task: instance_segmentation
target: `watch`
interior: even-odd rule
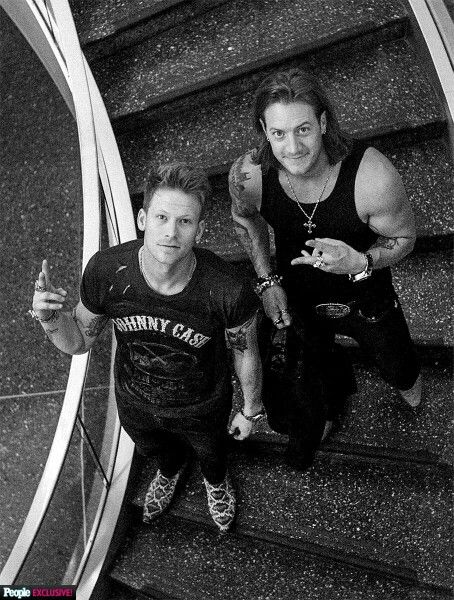
[[[351,282],[356,282],[364,280],[368,278],[372,275],[373,263],[373,259],[371,253],[365,253],[364,255],[366,259],[366,264],[364,270],[356,274],[349,274],[349,278]]]
[[[244,410],[245,409],[241,408],[240,412],[245,419],[253,423],[255,423],[259,421],[263,418],[265,417],[265,410],[263,409],[258,413],[257,414],[252,416],[246,415],[244,414]]]

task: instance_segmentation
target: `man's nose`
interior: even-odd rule
[[[165,229],[165,233],[166,237],[172,238],[176,236],[177,232],[177,222],[174,220],[169,219],[166,224]]]
[[[297,154],[299,150],[299,143],[298,138],[294,134],[290,134],[288,137],[287,146],[287,150],[289,154]]]

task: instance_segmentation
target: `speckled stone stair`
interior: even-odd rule
[[[291,548],[283,548],[277,544],[254,540],[231,534],[221,537],[215,532],[196,523],[178,521],[165,516],[150,527],[141,529],[133,539],[128,541],[112,573],[113,583],[118,585],[109,600],[131,600],[135,598],[153,598],[181,600],[327,600],[440,600],[447,595],[428,589],[421,589],[394,579],[389,579],[338,563],[330,558],[319,559]]]
[[[394,578],[448,590],[452,584],[452,552],[448,532],[452,530],[451,479],[441,473],[412,468],[403,469],[386,465],[352,464],[319,457],[310,470],[302,474],[288,469],[279,456],[250,456],[238,451],[230,454],[230,469],[239,495],[239,505],[235,532],[239,534],[328,558],[334,558],[347,564],[388,575]],[[172,506],[170,514],[214,527],[208,512],[204,487],[199,469],[196,464],[185,487]],[[142,505],[147,487],[155,470],[152,460],[144,470],[134,501],[138,511]]]
[[[353,135],[370,139],[379,135],[390,134],[409,129],[422,131],[421,137],[426,138],[428,134],[427,129],[445,122],[433,91],[427,80],[423,78],[413,50],[405,40],[398,40],[381,45],[357,55],[343,55],[315,70],[329,93],[339,106],[338,115],[342,127]],[[255,136],[252,129],[251,116],[252,90],[233,96],[226,97],[207,105],[197,102],[198,110],[183,113],[118,136],[118,142],[127,173],[131,194],[140,190],[151,162],[158,163],[177,158],[201,164],[211,172],[222,172],[239,155],[254,145]]]
[[[380,2],[373,0],[361,0],[353,3],[349,0],[339,0],[328,9],[322,0],[262,0],[255,2],[244,0],[233,0],[199,17],[125,50],[111,58],[94,63],[92,67],[111,116],[116,118],[151,107],[188,93],[209,87],[224,81],[305,52],[314,47],[320,48],[328,44],[401,21],[407,17],[401,3],[391,0]]]
[[[424,389],[423,402],[417,411],[408,408],[396,391],[384,382],[377,371],[362,362],[363,357],[351,352],[358,381],[358,392],[349,399],[338,428],[320,448],[320,454],[334,454],[346,460],[357,461],[400,464],[403,469],[412,463],[432,467],[436,465],[452,474],[454,451],[454,430],[452,416],[452,359],[441,356],[434,350],[419,349],[423,365]],[[266,423],[262,422],[251,439],[244,443],[245,451],[267,453],[282,452],[285,447],[287,438],[271,431]],[[235,409],[242,407],[242,398],[235,393]]]
[[[116,0],[70,0],[78,34],[87,59],[91,60],[112,54],[120,50],[148,39],[188,21],[201,14],[226,2],[225,0],[130,0],[123,2]]]

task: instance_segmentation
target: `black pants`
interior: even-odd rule
[[[198,458],[203,476],[212,484],[220,483],[225,477],[227,469],[227,428],[230,410],[225,409],[218,414],[212,414],[199,417],[188,417],[174,418],[153,416],[136,408],[127,407],[120,401],[117,394],[118,409],[121,424],[136,445],[138,452],[143,455],[157,457],[158,467],[165,476],[170,477],[176,474],[186,460],[192,450]]]
[[[378,368],[385,381],[401,390],[406,390],[413,386],[420,372],[420,363],[410,336],[407,324],[398,300],[394,295],[381,304],[380,309],[364,314],[358,306],[354,307],[349,315],[335,320],[318,316],[313,308],[293,312],[293,324],[286,335],[285,365],[280,376],[270,375],[269,366],[265,375],[265,402],[271,427],[290,436],[286,455],[288,464],[303,471],[311,464],[322,436],[326,420],[333,420],[342,413],[347,397],[357,390],[353,369],[347,353],[335,341],[335,334],[346,335],[355,339],[363,350]]]

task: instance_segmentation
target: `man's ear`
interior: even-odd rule
[[[320,117],[320,125],[322,134],[324,134],[326,133],[327,125],[327,120],[326,111],[323,111],[323,112]]]
[[[198,243],[201,241],[205,227],[205,220],[200,220],[198,224],[198,227],[195,241]]]
[[[145,231],[146,218],[146,214],[145,209],[141,208],[138,213],[137,218],[137,224],[140,231]]]

